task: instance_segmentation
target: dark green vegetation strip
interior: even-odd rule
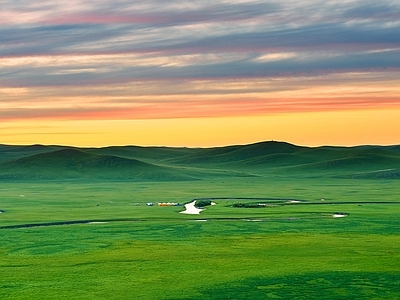
[[[196,198],[191,201],[198,200],[212,200],[210,201],[219,200],[256,200],[260,201],[264,200],[277,201],[305,201],[307,200],[303,200],[291,198],[277,198],[259,197],[209,197],[205,198]]]
[[[124,222],[139,222],[148,221],[152,222],[155,220],[151,218],[144,218],[140,219],[134,218],[115,218],[113,219],[102,219],[80,220],[72,220],[51,222],[19,224],[12,225],[0,226],[0,229],[14,229],[38,227],[59,226],[82,224],[101,223]],[[283,202],[284,203],[278,202],[280,206],[289,205],[333,205],[352,205],[356,204],[358,205],[363,204],[386,205],[400,205],[400,202],[332,202],[305,202],[305,200],[300,200],[304,202],[289,203]],[[270,200],[275,201],[290,200],[285,198],[231,198],[225,197],[227,198],[197,198],[193,200],[205,201],[214,200]],[[212,217],[202,220],[227,221],[225,220],[236,221],[250,221],[254,220],[263,221],[272,220],[275,218],[250,218],[228,217]],[[315,217],[318,216],[323,217],[330,216],[335,213],[348,215],[344,212],[322,212],[314,213],[312,212],[302,213],[302,216],[296,215],[296,218],[306,218],[311,216]],[[265,206],[260,206],[260,203],[234,203],[231,207],[240,208],[254,208],[267,207]],[[158,218],[158,221],[170,222],[179,220],[171,220],[171,218],[163,219]],[[283,219],[288,220],[293,220],[293,216],[289,214]],[[275,206],[277,202],[273,202]]]
[[[20,224],[4,226],[0,226],[0,229],[16,229],[25,228],[42,227],[57,226],[70,225],[83,224],[87,224],[99,222],[99,223],[112,222],[137,222],[142,220],[136,219],[109,219],[103,220],[97,219],[95,220],[78,220],[62,221],[54,222],[36,223]]]
[[[265,277],[250,278],[227,284],[220,285],[208,290],[200,290],[201,295],[192,299],[271,299],[328,300],[335,299],[339,300],[356,299],[397,299],[400,294],[400,273],[358,272],[337,272],[308,273],[294,276],[290,276],[271,278]]]

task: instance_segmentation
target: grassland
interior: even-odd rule
[[[341,148],[330,147],[305,148],[283,143],[263,143],[254,145],[207,149],[116,147],[97,149],[34,146],[28,147],[0,146],[0,231],[0,299],[350,299],[400,299],[400,279],[400,186],[399,181],[400,151],[398,146]],[[188,202],[195,198],[221,198],[215,206],[209,206],[199,215],[181,215],[182,207],[145,206],[149,202]],[[253,208],[234,208],[234,203],[259,201],[232,198],[277,198],[298,199],[306,202]],[[347,213],[345,218],[332,218],[333,213]],[[79,223],[54,226],[33,226],[65,223],[73,221]],[[26,224],[31,227],[17,227]]]

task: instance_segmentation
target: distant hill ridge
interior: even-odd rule
[[[299,176],[337,176],[353,178],[400,178],[400,145],[384,146],[376,146],[336,147],[332,146],[314,147],[297,146],[286,142],[267,141],[253,144],[208,148],[118,146],[98,148],[78,148],[80,147],[34,145],[28,146],[0,145],[0,180],[62,180],[66,179],[105,180],[154,180],[158,181],[179,180],[199,180],[207,178],[234,176],[263,176],[274,174],[282,175],[295,174]]]

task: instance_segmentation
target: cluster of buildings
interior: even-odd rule
[[[181,205],[180,203],[168,202],[164,202],[160,203],[161,202],[157,203],[159,207],[160,206],[181,206]]]
[[[160,206],[181,206],[183,205],[179,203],[169,202],[158,202],[157,205]],[[148,206],[152,206],[155,205],[151,202],[145,204]]]

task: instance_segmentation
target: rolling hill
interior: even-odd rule
[[[172,168],[154,165],[131,158],[131,159],[118,156],[98,154],[75,148],[67,147],[44,153],[41,148],[38,153],[29,155],[26,151],[21,151],[21,157],[6,160],[0,163],[0,179],[5,180],[19,180],[42,179],[48,180],[71,179],[93,179],[116,180],[183,180],[194,179],[182,172],[174,171]]]
[[[400,145],[391,146],[323,147],[303,147],[283,142],[270,141],[252,144],[210,148],[193,148],[147,147],[130,146],[95,148],[81,148],[61,146],[44,146],[40,145],[20,146],[0,145],[0,180],[138,180],[148,181],[197,180],[220,177],[235,176],[266,176],[276,174],[314,177],[318,176],[358,178],[400,178]]]

